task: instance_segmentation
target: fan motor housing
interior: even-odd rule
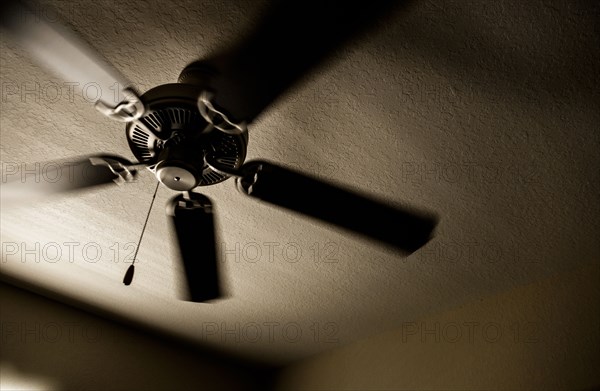
[[[246,156],[248,138],[247,133],[235,135],[222,132],[215,128],[202,117],[197,107],[197,99],[203,89],[199,86],[181,83],[159,85],[146,92],[141,98],[146,110],[145,114],[136,121],[128,123],[126,127],[126,135],[131,150],[135,157],[157,176],[158,180],[166,186],[176,191],[188,191],[197,186],[206,186],[216,184],[225,180],[230,176],[214,170],[205,163],[205,155],[210,153],[212,158],[227,168],[235,170],[240,168]]]

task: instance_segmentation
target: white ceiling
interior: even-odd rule
[[[267,158],[390,200],[436,212],[441,216],[436,238],[418,253],[405,258],[380,245],[242,197],[230,181],[203,190],[215,203],[222,243],[232,252],[222,253],[222,273],[230,296],[211,305],[177,301],[182,268],[170,260],[170,235],[162,207],[173,193],[161,186],[139,254],[139,263],[132,287],[122,286],[126,243],[137,242],[156,180],[145,171],[135,184],[58,198],[18,208],[1,208],[2,273],[77,299],[96,307],[208,345],[277,363],[300,358],[392,328],[417,317],[600,259],[599,186],[600,144],[598,7],[592,3],[419,1],[367,36],[334,53],[333,60],[284,96],[250,128],[249,158]],[[110,1],[52,1],[76,30],[143,90],[173,81],[188,62],[202,57],[236,37],[252,24],[265,2],[245,1],[132,1],[125,3]],[[3,35],[1,41],[2,112],[1,119],[1,164],[40,162],[107,151],[134,159],[127,146],[123,126],[102,117],[80,95],[55,98],[53,86],[62,81],[45,72]],[[101,247],[102,257],[95,263],[83,258],[84,245]],[[15,242],[39,252],[11,254]],[[315,262],[315,245],[323,261],[328,250],[335,262]],[[53,243],[57,244],[64,256],[53,263]],[[38,94],[19,94],[39,82]],[[302,252],[297,262],[290,262],[296,247]],[[263,253],[253,262],[257,245]],[[276,243],[271,261],[269,243]],[[303,334],[294,342],[296,329]]]

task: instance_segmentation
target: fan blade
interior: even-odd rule
[[[129,121],[140,117],[143,113],[143,106],[136,94],[130,87],[131,83],[107,61],[100,56],[94,49],[71,31],[60,25],[54,20],[50,23],[37,13],[33,13],[26,5],[17,0],[2,1],[0,19],[0,26],[5,30],[23,47],[37,59],[39,63],[65,80],[74,84],[77,89],[86,93],[86,99],[94,100],[98,109],[106,115],[124,121]],[[117,108],[121,103],[121,107],[116,114],[113,109]],[[94,93],[87,94],[88,89]]]
[[[118,156],[108,156],[92,156],[71,161],[51,162],[31,164],[17,164],[7,163],[3,164],[1,196],[2,203],[21,203],[53,194],[77,190],[82,190],[101,185],[114,184],[133,181],[137,173],[132,163]]]
[[[170,217],[177,240],[177,249],[176,254],[184,266],[187,288],[184,300],[195,302],[203,302],[218,298],[221,293],[219,281],[216,251],[216,240],[212,204],[209,198],[197,193],[189,193],[189,199],[182,195],[172,198],[167,205],[167,213]]]
[[[374,0],[367,3],[359,2],[321,0],[317,4],[299,0],[278,1],[267,13],[256,29],[234,45],[231,49],[223,51],[204,61],[199,61],[189,64],[180,76],[180,82],[208,85],[215,91],[214,104],[230,115],[232,120],[250,122],[256,117],[282,93],[311,69],[320,63],[337,48],[349,41],[386,15],[398,1],[386,0]]]
[[[392,207],[381,202],[289,169],[262,161],[254,161],[245,164],[241,170],[242,176],[237,179],[238,188],[244,193],[272,204],[313,217],[383,242],[409,253],[414,252],[428,242],[437,223],[437,218]]]

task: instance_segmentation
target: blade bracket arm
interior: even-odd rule
[[[104,115],[114,120],[121,122],[132,122],[142,117],[145,113],[145,107],[138,94],[134,89],[129,87],[122,90],[124,99],[115,106],[113,108],[101,100],[98,100],[95,104],[95,108]]]
[[[133,182],[138,171],[135,169],[135,165],[127,165],[122,162],[115,159],[109,157],[99,156],[95,156],[89,158],[90,163],[94,166],[105,166],[116,176],[113,180],[116,184],[120,185],[124,183],[128,183]]]
[[[246,121],[238,122],[233,121],[221,108],[217,108],[213,102],[215,94],[207,90],[205,90],[199,95],[197,103],[199,111],[203,118],[217,129],[227,134],[238,135],[247,133],[247,125]]]

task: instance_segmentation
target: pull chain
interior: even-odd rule
[[[134,264],[137,258],[137,256],[143,236],[146,228],[156,195],[160,184],[158,181],[154,192],[150,205],[144,224],[142,230],[134,255],[132,263],[128,269],[124,277],[123,282],[126,285],[130,285],[132,281],[134,272]]]

